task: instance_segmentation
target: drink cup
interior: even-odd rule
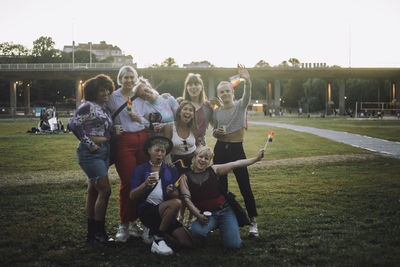
[[[223,125],[221,126],[224,132],[225,135],[226,133],[226,125]]]
[[[117,135],[121,135],[121,131],[122,125],[115,125],[114,128],[116,136]]]
[[[210,211],[204,211],[203,214],[205,216],[208,218],[210,218],[212,214]]]

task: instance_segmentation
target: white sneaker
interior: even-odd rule
[[[126,224],[122,224],[122,222],[119,226],[116,236],[115,241],[118,242],[125,242],[127,241],[129,237],[128,226]]]
[[[164,240],[159,240],[158,242],[154,241],[153,241],[151,249],[151,252],[156,253],[162,255],[169,255],[173,254],[173,250],[166,244]]]
[[[149,235],[150,229],[144,226],[143,227],[143,231],[142,238],[145,244],[148,245],[152,244],[152,243],[154,240],[152,235]]]
[[[128,231],[130,236],[137,237],[141,237],[143,233],[143,229],[138,225],[137,224],[136,222],[129,222],[129,224]]]
[[[258,237],[259,235],[257,224],[256,222],[251,222],[249,233],[249,236]]]

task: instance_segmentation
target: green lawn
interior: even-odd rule
[[[86,230],[84,205],[86,193],[85,176],[80,172],[75,157],[76,139],[72,134],[49,135],[34,135],[25,133],[32,123],[26,122],[0,123],[0,152],[3,156],[0,168],[0,235],[0,265],[5,266],[168,266],[240,266],[298,265],[315,266],[328,265],[341,266],[388,265],[395,266],[400,264],[400,160],[380,156],[372,160],[279,166],[250,170],[251,181],[258,209],[259,239],[247,238],[247,229],[243,227],[241,234],[244,243],[240,250],[232,251],[223,250],[218,230],[213,232],[205,248],[189,250],[174,247],[176,254],[169,257],[156,256],[140,240],[134,239],[125,244],[107,248],[85,246],[83,242]],[[302,157],[359,153],[371,154],[366,151],[311,135],[277,128],[249,125],[245,140],[245,149],[249,158],[265,145],[267,131],[275,130],[275,137],[268,147],[264,161]],[[119,181],[114,172],[111,178],[112,192],[107,215],[107,227],[110,235],[114,235],[118,225],[118,201]],[[235,180],[231,174],[230,189],[242,200]],[[24,177],[40,176],[40,183],[27,182],[23,184]],[[209,135],[207,140],[211,147],[215,142]],[[68,180],[71,172],[79,174]]]

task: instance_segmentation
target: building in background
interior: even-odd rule
[[[98,44],[92,44],[91,42],[87,43],[80,43],[74,46],[70,45],[65,45],[63,51],[67,53],[72,53],[74,49],[74,51],[86,51],[90,52],[96,56],[96,61],[99,62],[120,63],[123,64],[133,64],[133,57],[130,55],[124,55],[119,47],[108,44],[104,41],[102,41]]]

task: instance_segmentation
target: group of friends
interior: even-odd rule
[[[246,110],[251,98],[251,82],[249,73],[244,66],[238,65],[238,73],[245,82],[243,94],[239,100],[234,100],[234,89],[231,83],[227,81],[220,82],[217,87],[217,97],[207,100],[203,80],[199,74],[189,73],[185,80],[182,97],[175,98],[169,94],[159,95],[146,78],[140,77],[132,66],[122,66],[117,77],[119,88],[115,90],[114,82],[109,76],[102,74],[96,76],[84,82],[84,102],[78,107],[68,127],[80,141],[77,150],[77,162],[88,177],[88,184],[86,204],[87,224],[87,242],[105,244],[112,242],[125,242],[131,237],[141,237],[146,244],[151,245],[152,252],[164,255],[174,254],[170,244],[191,248],[204,245],[208,234],[218,228],[225,248],[239,248],[242,243],[237,219],[225,196],[228,189],[227,175],[231,170],[235,174],[251,223],[248,234],[255,237],[259,235],[256,221],[257,213],[256,204],[251,188],[247,167],[263,158],[265,150],[261,149],[255,157],[247,159],[243,147],[243,141],[246,124]],[[120,224],[114,240],[108,237],[105,228],[105,218],[111,190],[108,174],[110,162],[110,140],[115,133],[117,151],[115,167],[120,178],[119,203]],[[210,124],[213,128],[213,135],[217,140],[214,149],[206,146],[205,133]],[[156,123],[152,122],[151,114],[161,114],[161,120]]]

